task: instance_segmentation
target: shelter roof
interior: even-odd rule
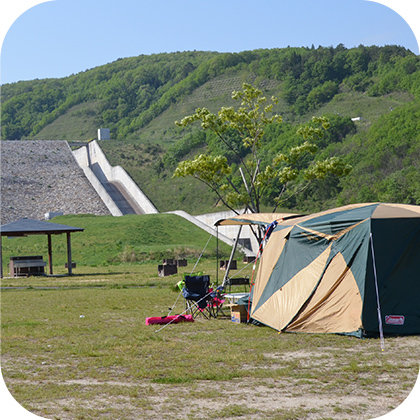
[[[84,231],[84,228],[80,228],[66,225],[42,221],[24,218],[4,225],[0,226],[1,236],[20,236],[42,234],[59,234],[73,232]]]

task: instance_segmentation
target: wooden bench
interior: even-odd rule
[[[158,265],[158,276],[163,277],[175,274],[177,274],[178,270],[178,267],[175,265],[161,264],[163,265]]]
[[[13,277],[36,275],[45,275],[44,269],[47,264],[43,260],[43,256],[23,256],[19,257],[10,257],[10,275]]]
[[[71,263],[71,268],[76,268],[76,263],[74,262]],[[64,265],[67,270],[68,268],[68,263],[64,263],[66,264]]]
[[[227,270],[228,264],[229,264],[229,260],[220,260],[220,270]],[[232,270],[237,270],[237,262],[236,260],[232,260],[229,269]]]
[[[248,292],[249,288],[245,287],[250,285],[250,277],[248,276],[243,276],[245,277],[235,278],[229,278],[226,284],[228,286],[229,294],[231,291],[231,286],[242,285],[244,285],[245,286],[244,290]]]
[[[174,265],[178,267],[186,267],[188,264],[186,259],[177,259],[179,260],[173,259],[169,259],[163,259],[163,265]]]
[[[180,260],[175,260],[175,265],[177,265],[179,267],[186,267],[188,264],[187,259],[178,259]]]
[[[178,259],[180,260],[166,258],[168,259],[163,259],[163,264],[159,265],[158,266],[158,276],[163,277],[175,274],[179,273],[178,272],[178,267],[186,267],[187,265],[187,260],[185,259]]]

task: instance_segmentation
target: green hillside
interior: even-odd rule
[[[222,154],[213,137],[194,127],[188,130],[177,127],[173,122],[191,113],[198,107],[206,107],[215,112],[223,106],[234,105],[230,92],[240,89],[242,82],[249,82],[261,88],[267,96],[276,95],[280,100],[274,111],[283,116],[282,130],[268,129],[263,143],[267,163],[275,153],[298,142],[295,132],[299,124],[307,121],[314,115],[328,115],[333,123],[319,153],[325,155],[340,155],[353,166],[352,174],[339,182],[329,179],[316,184],[287,206],[292,209],[307,211],[358,201],[395,201],[420,204],[420,129],[419,125],[420,59],[409,51],[398,46],[345,48],[340,45],[336,47],[296,48],[246,51],[241,53],[185,52],[127,58],[65,78],[28,81],[2,85],[2,139],[50,139],[87,140],[95,138],[98,127],[110,127],[112,140],[100,143],[111,163],[123,166],[140,186],[160,211],[182,209],[194,214],[215,210],[216,200],[202,184],[190,179],[172,179],[172,173],[178,162],[203,150]],[[266,198],[267,211],[271,208],[270,197]],[[350,120],[361,116],[359,121]]]

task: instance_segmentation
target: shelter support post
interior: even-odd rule
[[[234,246],[233,244],[232,250],[228,263],[223,281],[222,286],[225,287],[228,279],[229,278],[229,274],[231,263],[234,257],[235,252],[237,248],[237,246],[241,232],[242,228],[242,225],[240,225],[236,239],[234,241]]]
[[[53,275],[53,271],[52,254],[52,250],[51,235],[49,234],[47,235],[48,239],[48,256],[49,274],[52,275]]]
[[[71,241],[70,232],[67,232],[67,247],[68,265],[68,273],[70,277],[72,274],[72,262],[71,245]]]
[[[3,278],[3,270],[2,253],[2,239],[0,234],[0,278]]]

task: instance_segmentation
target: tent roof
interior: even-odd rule
[[[385,203],[376,203],[378,204],[371,217],[374,219],[399,218],[420,218],[420,206],[414,205],[399,204]]]
[[[380,203],[358,203],[331,209],[305,216],[285,219],[277,228],[277,229],[307,222],[311,224],[318,221],[335,220],[346,220],[350,218],[355,221],[369,218],[373,219],[408,218],[420,218],[420,206],[415,205],[411,205],[391,203]]]
[[[248,213],[246,214],[238,215],[230,218],[218,220],[215,224],[217,226],[222,225],[252,225],[250,224],[268,225],[275,221],[281,221],[296,217],[301,216],[300,214],[284,213]]]
[[[84,231],[84,228],[80,228],[71,226],[48,222],[24,218],[17,221],[6,224],[0,227],[1,232],[1,236],[20,236],[42,234],[59,234],[73,232]]]

